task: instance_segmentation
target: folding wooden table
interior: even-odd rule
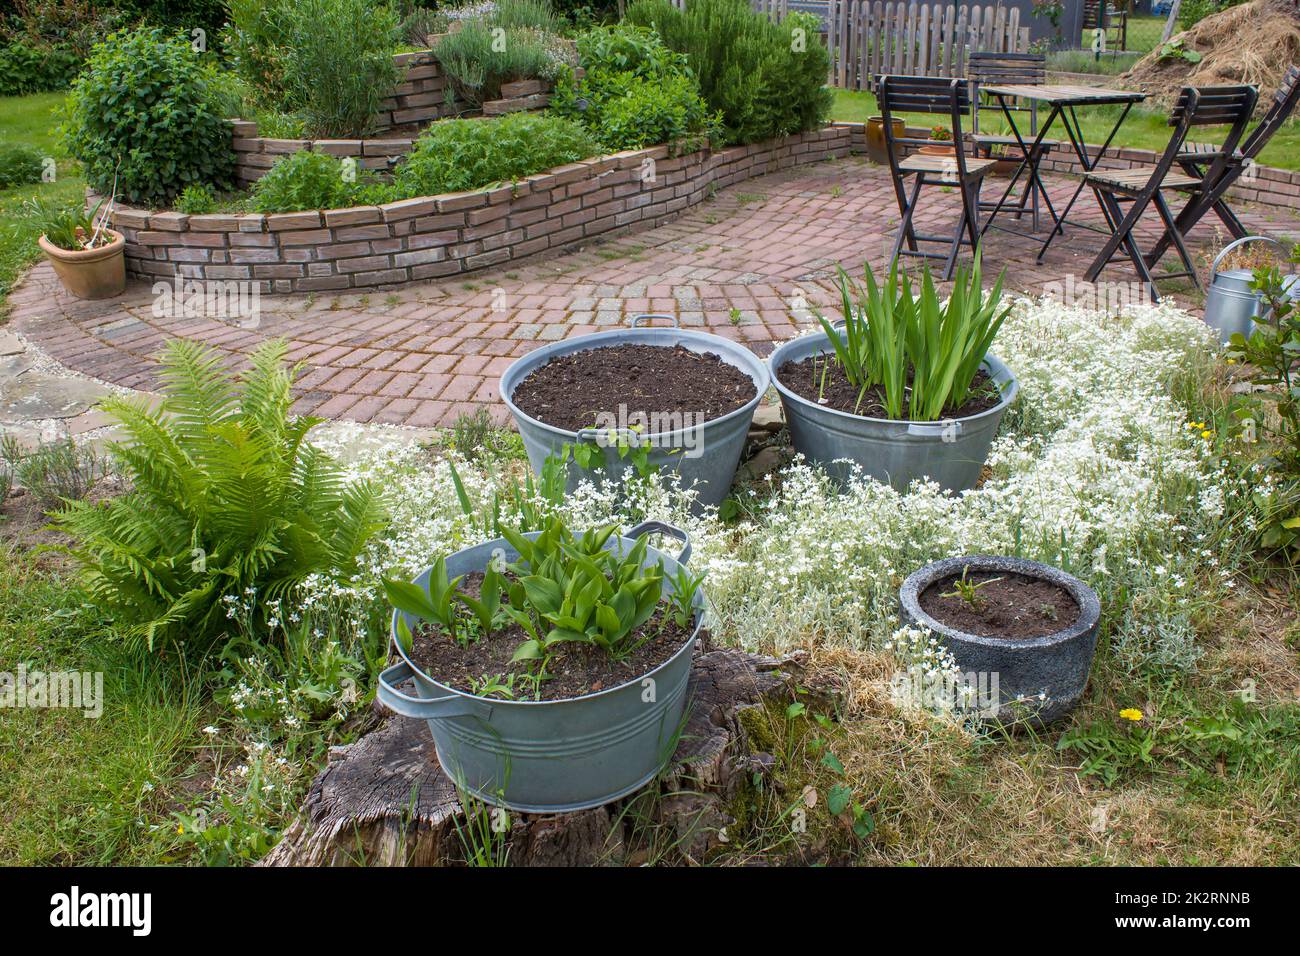
[[[981,236],[992,226],[998,214],[1007,208],[1007,199],[1022,174],[1027,172],[1029,180],[1025,188],[1038,190],[1043,197],[1052,226],[1037,256],[1037,261],[1041,262],[1055,236],[1062,233],[1067,223],[1100,232],[1106,232],[1093,225],[1067,218],[1086,183],[1083,178],[1058,217],[1039,175],[1038,166],[1042,156],[1041,144],[1059,116],[1084,173],[1091,172],[1102,159],[1133,105],[1146,99],[1146,93],[1076,85],[990,85],[980,87],[979,92],[994,96],[1003,112],[1020,149],[1023,157],[998,203],[981,230]],[[1106,139],[1094,157],[1089,156],[1076,112],[1079,107],[1122,105],[1123,109]],[[1031,100],[1049,107],[1049,112],[1032,143],[1026,143],[1017,126],[1008,102],[1015,99]]]

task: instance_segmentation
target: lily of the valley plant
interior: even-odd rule
[[[536,668],[536,674],[544,676],[556,651],[565,643],[584,643],[598,647],[614,659],[625,658],[656,635],[642,629],[658,608],[666,579],[661,563],[644,566],[648,542],[643,536],[624,555],[605,546],[616,529],[613,524],[576,536],[555,516],[533,540],[509,526],[499,529],[519,558],[486,567],[477,598],[459,589],[462,577],[449,579],[442,557],[433,566],[426,587],[400,580],[384,579],[386,596],[398,610],[439,627],[448,637],[464,645],[516,624],[526,636],[513,654],[513,660]],[[670,596],[672,617],[683,626],[694,617],[694,600],[701,578],[679,573]],[[398,638],[409,648],[412,636],[404,620],[399,617]]]

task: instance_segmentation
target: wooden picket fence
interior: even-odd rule
[[[969,52],[1027,52],[1029,28],[1020,26],[1020,10],[999,5],[955,5],[951,3],[881,2],[877,0],[829,0],[827,43],[832,59],[830,82],[835,87],[854,90],[874,89],[876,76],[887,73],[911,75],[963,77]]]

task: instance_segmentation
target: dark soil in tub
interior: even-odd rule
[[[823,355],[783,364],[777,372],[781,385],[810,402],[835,410],[870,418],[887,418],[884,389],[880,387],[869,388],[859,401],[859,388],[849,382],[834,359]],[[967,400],[958,408],[944,408],[942,418],[960,418],[974,415],[994,407],[1002,400],[1001,392],[991,377],[982,369],[976,373]],[[905,400],[903,409],[905,418],[907,406]]]
[[[1029,639],[1049,635],[1070,627],[1078,621],[1081,610],[1068,590],[1049,581],[1016,573],[973,570],[967,573],[966,583],[976,585],[976,607],[956,593],[955,583],[961,581],[961,574],[949,575],[930,585],[919,597],[920,607],[935,620],[949,627],[974,635],[1011,640]]]
[[[574,642],[560,645],[550,665],[551,678],[540,683],[540,696],[534,696],[531,683],[516,680],[513,700],[563,700],[609,689],[642,677],[670,659],[691,636],[694,630],[678,627],[667,603],[661,603],[654,615],[628,639],[635,643],[643,638],[649,639],[625,658],[615,661],[597,646]],[[477,694],[473,682],[514,673],[522,675],[530,672],[535,663],[510,661],[515,649],[529,637],[519,625],[502,628],[463,647],[451,639],[439,626],[422,623],[415,628],[411,659],[427,676],[455,689]],[[483,575],[477,572],[465,576],[458,589],[472,597],[478,597]]]
[[[756,396],[756,389],[749,375],[712,353],[697,353],[680,346],[625,344],[596,347],[552,359],[520,381],[510,398],[527,416],[568,431],[615,423],[622,405],[626,408],[627,420],[617,420],[618,425],[634,424],[644,415],[643,434],[678,430],[716,419],[745,406]]]

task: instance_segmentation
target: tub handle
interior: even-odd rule
[[[599,444],[602,437],[615,436],[629,446],[635,448],[645,445],[653,447],[653,443],[648,436],[644,436],[632,429],[612,426],[608,427],[590,427],[581,429],[576,433],[579,442]]]
[[[648,533],[662,533],[677,539],[683,543],[683,547],[676,559],[677,563],[684,565],[688,562],[692,552],[692,547],[689,535],[683,530],[664,522],[650,520],[637,525],[625,535],[629,538],[636,538]]]
[[[674,328],[681,328],[680,317],[674,314],[662,313],[642,313],[633,316],[631,320],[631,327],[635,329],[640,327],[642,320],[659,319],[668,319],[672,321]]]
[[[1254,241],[1261,241],[1269,243],[1280,249],[1284,248],[1282,244],[1273,238],[1261,235],[1249,235],[1233,241],[1223,248],[1213,261],[1210,272],[1210,281],[1212,285],[1217,274],[1220,263],[1233,249]]]
[[[962,434],[962,421],[953,419],[930,423],[909,422],[906,434],[927,437],[943,437],[948,434],[952,435],[954,439]]]
[[[476,716],[486,720],[491,717],[494,707],[479,700],[455,694],[437,698],[425,699],[410,696],[396,689],[396,685],[414,676],[414,670],[408,662],[402,661],[388,667],[378,675],[377,697],[385,706],[403,716],[421,719],[433,719],[466,716]]]

